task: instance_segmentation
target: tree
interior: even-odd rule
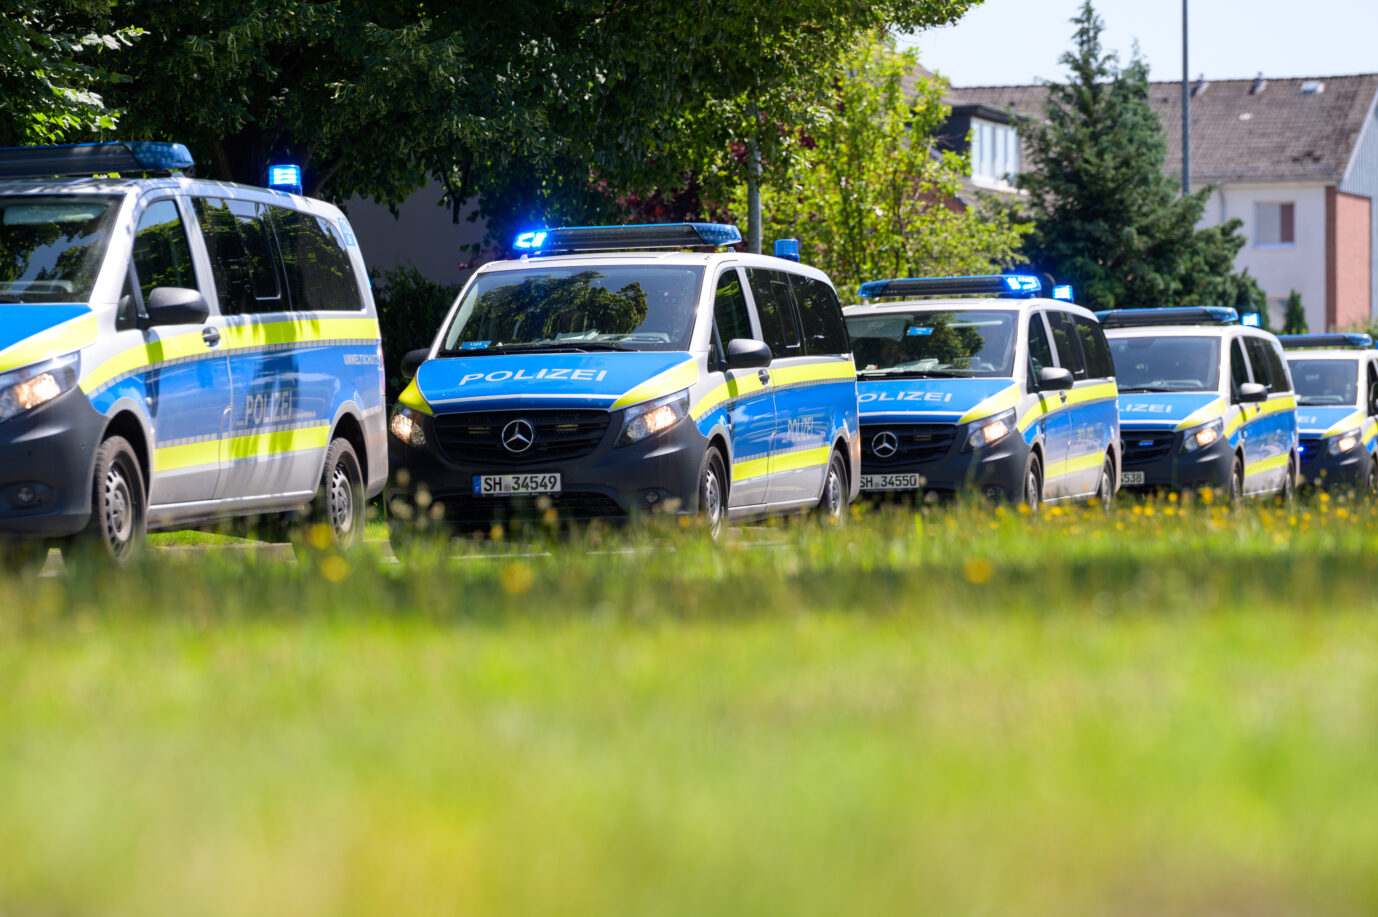
[[[0,112],[0,146],[59,143],[81,135],[115,127],[119,112],[108,107],[98,88],[115,83],[121,78],[105,66],[112,51],[131,45],[141,32],[135,27],[108,29],[108,4],[90,0],[61,0],[39,4],[28,0],[16,0],[0,18]]]
[[[1294,289],[1290,291],[1285,307],[1282,334],[1305,334],[1309,332],[1305,312],[1299,292]]]
[[[1161,123],[1148,101],[1148,65],[1137,55],[1122,69],[1115,54],[1103,54],[1100,41],[1103,23],[1087,0],[1075,19],[1075,48],[1060,59],[1070,71],[1070,82],[1050,84],[1044,122],[1027,124],[1021,135],[1033,169],[1019,175],[1019,186],[1027,192],[1034,226],[1023,251],[1034,266],[1076,286],[1080,299],[1098,309],[1232,304],[1241,296],[1241,280],[1233,275],[1234,256],[1244,243],[1238,219],[1197,231],[1211,188],[1180,196],[1178,180],[1163,171],[1167,148]]]
[[[768,7],[746,0],[716,0],[708,6],[673,0],[516,0],[501,4],[475,0],[430,5],[396,0],[146,0],[127,7],[150,32],[138,53],[121,61],[135,79],[118,88],[118,100],[130,109],[126,124],[140,137],[184,138],[211,177],[258,183],[273,158],[291,158],[303,165],[307,192],[341,201],[356,194],[395,203],[436,175],[445,181],[452,203],[475,197],[498,239],[525,225],[609,216],[627,193],[674,187],[687,173],[714,161],[730,140],[752,135],[767,158],[776,150],[763,126],[810,92],[819,72],[859,32],[886,24],[906,30],[953,21],[978,0],[809,0]],[[746,116],[753,104],[766,122]]]
[[[1014,224],[1006,211],[990,206],[963,207],[957,200],[962,176],[969,170],[966,156],[937,150],[934,137],[951,112],[941,101],[945,88],[940,80],[920,80],[907,92],[904,80],[918,65],[914,52],[897,52],[893,40],[874,34],[865,36],[837,66],[832,76],[828,111],[799,142],[795,166],[784,180],[769,188],[764,200],[773,234],[798,237],[808,260],[826,270],[840,289],[853,289],[864,281],[883,277],[990,272],[1015,263],[1023,227]]]

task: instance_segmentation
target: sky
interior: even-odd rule
[[[1189,74],[1218,80],[1252,77],[1261,71],[1268,77],[1322,76],[1378,72],[1378,0],[1189,0]],[[902,45],[917,47],[923,65],[942,74],[955,86],[1027,84],[1040,78],[1062,81],[1067,73],[1057,60],[1071,46],[1073,27],[1069,21],[1077,13],[1082,0],[986,0],[955,25],[901,38]],[[1137,38],[1154,80],[1181,80],[1181,0],[1095,0],[1095,8],[1107,26],[1101,44],[1127,61]]]

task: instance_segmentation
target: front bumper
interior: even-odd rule
[[[699,483],[707,439],[687,416],[666,431],[625,447],[614,445],[622,430],[621,416],[615,412],[599,444],[586,456],[547,463],[521,464],[469,458],[459,454],[439,454],[432,417],[422,421],[428,445],[419,449],[388,435],[390,476],[384,495],[390,516],[402,519],[429,519],[460,531],[487,532],[495,525],[548,520],[552,511],[560,521],[625,520],[634,516],[660,512],[689,513],[697,511]],[[473,477],[482,474],[531,474],[560,473],[562,493],[549,495],[479,496],[473,494]]]
[[[1302,484],[1324,488],[1355,488],[1363,485],[1372,456],[1365,448],[1357,447],[1339,455],[1328,455],[1329,441],[1319,437],[1302,437],[1301,444],[1300,478]]]
[[[105,426],[105,418],[95,410],[78,387],[41,406],[0,423],[0,535],[59,537],[74,534],[85,528],[91,513],[91,477],[95,453]]]
[[[1234,451],[1224,436],[1209,446],[1191,453],[1182,452],[1183,433],[1176,431],[1164,431],[1160,429],[1137,429],[1130,427],[1121,430],[1123,448],[1122,474],[1143,473],[1143,483],[1122,483],[1122,488],[1137,491],[1165,488],[1195,489],[1209,487],[1219,489],[1228,488],[1234,455]]]
[[[861,475],[920,474],[921,493],[952,494],[968,488],[977,489],[989,496],[1002,499],[1018,499],[1022,493],[1023,479],[1030,448],[1017,431],[1013,431],[995,444],[983,449],[962,451],[970,432],[968,425],[944,424],[908,425],[886,424],[867,424],[863,419],[860,435],[862,453]],[[893,433],[900,442],[899,451],[887,458],[876,455],[877,437],[886,432]],[[869,490],[862,496],[877,497],[915,493],[911,491]]]

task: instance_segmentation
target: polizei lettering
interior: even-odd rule
[[[907,392],[899,392],[863,393],[859,395],[858,401],[864,403],[873,401],[882,402],[912,402],[935,403],[949,403],[952,399],[952,393],[948,392],[920,391],[909,391]]]
[[[464,375],[458,382],[460,386],[478,382],[492,382],[490,383],[548,380],[557,380],[601,382],[606,378],[607,370],[557,368],[543,368],[532,372],[522,369],[514,370],[498,370],[487,373],[472,373]]]

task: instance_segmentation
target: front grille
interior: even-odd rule
[[[932,462],[944,457],[949,451],[956,437],[957,427],[951,424],[897,424],[893,425],[866,425],[861,427],[862,454],[864,464],[897,468]],[[897,439],[897,450],[893,455],[886,457],[876,455],[874,448],[876,437],[883,432],[893,433]]]
[[[452,462],[488,467],[552,465],[585,457],[593,452],[602,441],[610,422],[610,413],[597,410],[534,410],[529,411],[475,412],[436,415],[434,423],[435,435],[439,449]],[[510,422],[523,418],[532,425],[534,433],[531,446],[523,452],[513,453],[502,444],[502,432]]]
[[[1304,464],[1314,461],[1324,456],[1326,443],[1321,437],[1309,438],[1302,437],[1299,442],[1299,458]]]
[[[571,492],[562,494],[541,496],[477,497],[466,495],[449,496],[442,498],[445,520],[459,530],[486,531],[495,523],[541,522],[546,520],[548,511],[553,510],[561,521],[586,521],[596,519],[625,519],[626,513],[614,499],[604,494],[583,492]]]
[[[1122,432],[1123,464],[1125,468],[1147,465],[1160,460],[1170,453],[1176,440],[1176,431],[1135,431],[1127,430]]]

